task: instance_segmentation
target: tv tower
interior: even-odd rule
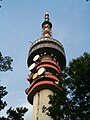
[[[66,59],[63,45],[57,40],[53,38],[52,37],[52,33],[51,28],[52,30],[52,24],[49,19],[49,15],[47,11],[45,15],[44,21],[42,24],[42,37],[36,40],[31,44],[29,52],[27,61],[28,67],[28,69],[32,72],[28,75],[27,79],[30,83],[30,85],[26,90],[28,101],[29,103],[33,105],[33,115],[32,120],[51,120],[50,116],[49,116],[44,113],[43,112],[43,106],[49,107],[49,95],[52,94],[56,93],[62,89],[58,87],[57,84],[60,80],[60,74],[64,68],[66,64]]]

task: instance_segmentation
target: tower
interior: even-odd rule
[[[33,105],[33,119],[31,120],[51,120],[51,118],[44,113],[43,114],[42,109],[44,105],[47,107],[49,106],[49,95],[57,92],[61,90],[62,89],[58,87],[57,84],[60,80],[60,76],[59,75],[62,71],[66,64],[66,61],[64,49],[62,44],[57,40],[53,38],[52,37],[51,28],[52,30],[52,24],[49,19],[49,15],[47,11],[45,15],[44,21],[42,24],[42,37],[36,40],[31,44],[29,52],[27,61],[28,67],[28,68],[31,72],[30,76],[29,74],[27,78],[27,79],[30,83],[30,85],[26,90],[27,96],[29,103]]]

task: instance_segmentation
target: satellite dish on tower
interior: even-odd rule
[[[35,55],[37,56],[34,56],[33,60],[34,62],[38,60],[40,56],[39,55]]]
[[[45,71],[45,68],[43,67],[38,70],[38,75],[42,75]]]
[[[28,69],[29,70],[33,70],[35,66],[35,63],[32,63]]]
[[[39,73],[35,73],[32,78],[35,79],[37,78],[38,74]]]
[[[56,84],[58,84],[58,81],[55,81]]]

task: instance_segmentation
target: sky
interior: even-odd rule
[[[25,90],[28,86],[29,88],[29,83],[26,79],[26,78],[29,73],[27,65],[28,52],[31,44],[30,41],[32,42],[37,39],[41,37],[42,37],[42,30],[41,25],[44,20],[44,16],[46,11],[48,10],[49,11],[50,21],[51,21],[53,26],[52,31],[52,37],[60,41],[63,45],[65,50],[67,63],[74,58],[76,58],[84,54],[82,53],[86,52],[90,53],[90,1],[86,2],[86,0],[2,0],[4,1],[0,1],[0,3],[2,6],[0,9],[0,51],[2,52],[3,56],[11,56],[13,60],[12,66],[13,68],[13,72],[9,71],[5,72],[0,72],[0,80],[1,80],[0,84],[4,86],[6,86],[8,93],[4,98],[5,101],[7,101],[7,107],[3,110],[0,113],[1,116],[5,114],[5,110],[12,106],[14,108],[22,106],[24,106],[28,107],[29,111],[27,112],[25,116],[25,120],[32,120],[32,106],[28,103],[26,93],[25,95]]]

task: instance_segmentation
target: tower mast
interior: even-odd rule
[[[51,37],[51,32],[52,24],[53,23],[49,22],[49,16],[48,11],[46,11],[44,23],[43,21],[42,25],[43,33],[43,37]]]
[[[49,19],[49,15],[47,11],[44,18],[44,22],[42,24],[42,32],[43,36],[40,38],[36,40],[31,44],[29,52],[27,61],[28,67],[28,69],[32,72],[30,73],[32,74],[28,75],[27,80],[29,81],[30,85],[26,90],[28,101],[29,103],[33,105],[33,116],[32,120],[51,120],[50,116],[46,115],[42,110],[43,106],[49,107],[49,97],[47,97],[51,94],[59,92],[62,88],[58,87],[57,84],[60,80],[60,74],[64,68],[66,64],[66,59],[64,49],[62,44],[57,40],[51,37],[52,36],[51,34],[52,24]]]

